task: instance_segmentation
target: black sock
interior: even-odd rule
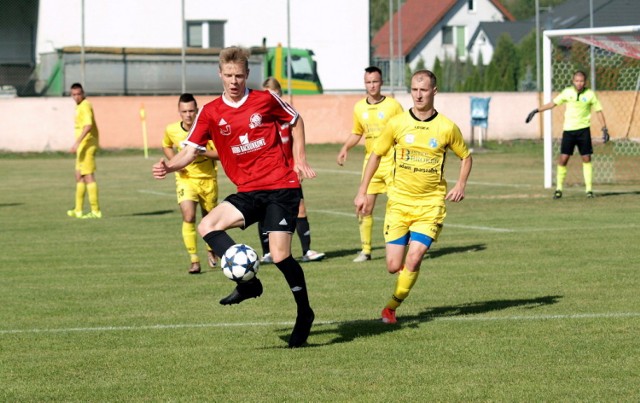
[[[234,245],[235,243],[231,237],[224,231],[214,230],[205,235],[203,238],[210,247],[218,257],[222,257],[228,248]]]
[[[269,247],[269,235],[264,233],[262,225],[258,222],[258,226],[259,238],[261,243],[263,254],[264,255],[270,252]]]
[[[283,274],[294,296],[298,309],[298,313],[307,312],[311,309],[309,303],[304,273],[299,263],[290,255],[287,258],[280,262],[276,263],[276,265]]]
[[[307,217],[298,217],[297,219],[296,230],[300,239],[303,255],[305,255],[310,249],[311,239],[310,230],[310,226]]]

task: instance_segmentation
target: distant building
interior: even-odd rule
[[[590,3],[593,7],[593,27],[602,27],[636,25],[640,22],[640,1],[634,0],[567,0],[566,2],[554,7],[541,9],[539,20],[540,30],[555,29],[564,29],[587,28],[591,26]],[[534,17],[525,21],[509,22],[486,22],[480,23],[471,38],[467,46],[468,51],[474,64],[478,62],[479,54],[482,54],[483,63],[488,64],[491,60],[500,35],[507,33],[515,44],[519,43],[525,36],[535,30],[536,25]]]
[[[481,22],[491,22],[514,21],[514,17],[509,12],[498,0],[407,0],[393,16],[391,23],[387,22],[374,36],[372,43],[374,63],[379,66],[388,74],[390,58],[397,62],[396,72],[403,73],[405,62],[413,69],[419,60],[423,60],[427,68],[432,68],[437,58],[441,59],[457,57],[464,60],[467,56],[467,44]],[[393,29],[394,41],[390,43],[390,33]],[[389,57],[393,46],[393,56]],[[403,83],[401,78],[398,83]]]
[[[107,1],[57,0],[21,0],[17,1],[0,1],[0,85],[29,86],[25,81],[35,74],[40,55],[70,46],[80,46],[84,36],[84,46],[92,47],[180,48],[182,44],[182,4],[185,4],[184,14],[187,46],[197,48],[211,48],[238,45],[249,47],[265,45],[269,47],[288,44],[287,26],[290,26],[291,47],[314,50],[319,75],[326,91],[359,89],[363,85],[359,68],[345,69],[346,60],[350,65],[363,66],[369,65],[369,0],[324,0],[320,8],[317,3],[301,0],[235,0],[231,2],[196,0],[111,0]],[[84,4],[84,24],[82,24],[82,4]],[[290,18],[287,22],[288,6]]]

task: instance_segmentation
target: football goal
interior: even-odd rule
[[[550,102],[563,88],[571,85],[573,73],[578,70],[586,72],[588,79],[587,85],[595,91],[602,105],[611,141],[605,144],[602,140],[600,122],[592,115],[591,128],[594,151],[592,158],[594,169],[594,183],[613,183],[640,182],[639,156],[640,152],[640,102],[638,98],[640,86],[640,25],[633,26],[607,27],[543,31],[543,104]],[[554,182],[555,158],[558,154],[562,130],[564,105],[543,114],[544,162],[544,188],[551,188]],[[581,165],[570,161],[568,168],[567,185],[582,183]]]

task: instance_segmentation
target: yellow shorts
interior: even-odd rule
[[[98,147],[95,145],[85,145],[79,147],[76,152],[76,159],[75,170],[80,172],[82,176],[92,174],[96,171],[95,155]]]
[[[446,216],[446,207],[429,205],[421,206],[411,206],[399,203],[390,200],[387,202],[384,226],[384,234],[385,242],[391,242],[405,236],[410,232],[415,232],[426,235],[436,241],[442,229],[444,220]]]
[[[211,179],[180,178],[176,178],[176,190],[178,205],[184,201],[193,201],[198,203],[208,212],[212,210],[218,203],[218,187],[217,180]]]
[[[367,189],[367,194],[383,194],[387,192],[387,189],[390,183],[391,177],[391,170],[382,171],[378,170],[374,175],[371,180]]]

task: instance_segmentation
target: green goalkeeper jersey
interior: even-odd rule
[[[565,113],[563,131],[580,130],[591,126],[591,110],[597,111],[601,111],[602,107],[596,96],[595,92],[590,89],[585,88],[582,92],[578,93],[574,86],[566,88],[552,100],[557,105],[566,104],[566,108]]]

